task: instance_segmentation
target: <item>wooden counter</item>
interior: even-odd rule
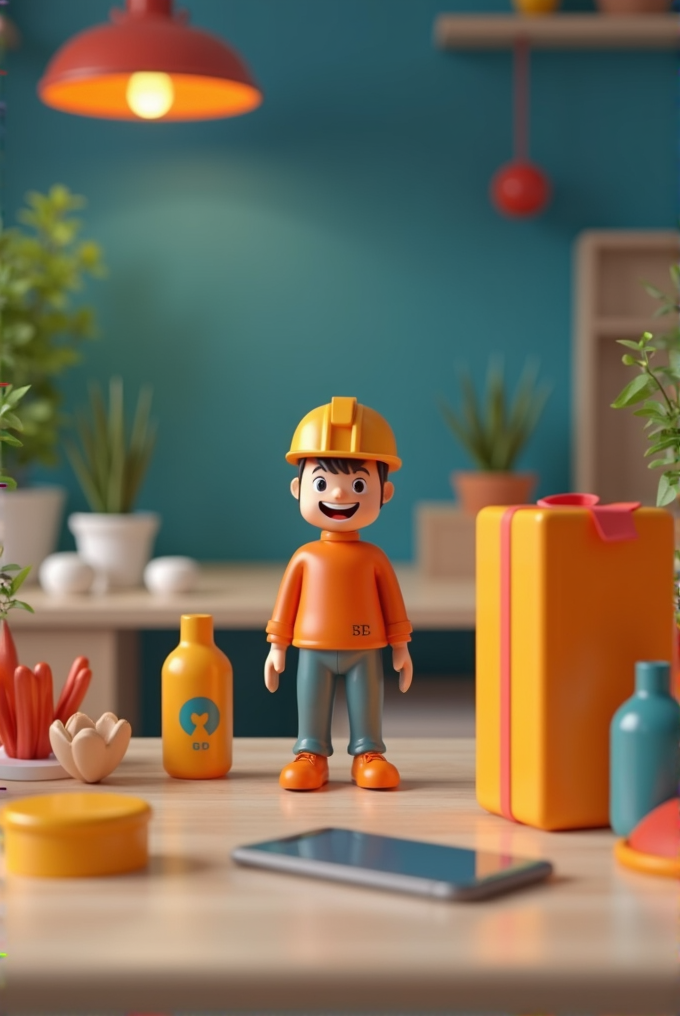
[[[212,613],[216,629],[259,629],[263,632],[272,610],[285,564],[210,564],[202,566],[198,588],[194,593],[172,596],[153,595],[145,589],[115,591],[100,595],[52,596],[33,586],[25,590],[25,598],[35,609],[34,615],[14,610],[11,623],[22,662],[30,666],[43,659],[51,664],[59,690],[76,655],[89,657],[94,679],[83,708],[97,717],[108,709],[136,724],[138,692],[138,631],[153,629],[178,629],[182,613]],[[474,629],[474,581],[470,579],[424,578],[413,566],[397,565],[396,569],[411,621],[416,629]]]
[[[202,566],[197,590],[191,593],[166,596],[149,593],[145,588],[115,591],[99,595],[56,596],[47,594],[38,587],[29,587],[24,594],[35,610],[35,616],[15,610],[11,618],[13,630],[28,631],[36,627],[129,630],[178,628],[180,614],[185,613],[209,613],[213,615],[216,629],[235,629],[264,628],[271,615],[285,563],[250,563],[246,564],[206,564]],[[413,565],[395,565],[411,622],[416,628],[439,629],[474,628],[474,581],[470,579],[424,578]]]
[[[102,880],[45,880],[8,877],[3,884],[6,953],[3,1011],[13,1013],[141,1013],[255,1011],[560,1012],[667,1014],[677,1011],[680,988],[677,958],[677,884],[619,869],[612,856],[613,835],[608,830],[548,835],[483,813],[474,801],[472,740],[392,740],[390,756],[403,772],[400,791],[372,794],[349,784],[349,758],[340,750],[331,761],[331,783],[321,792],[294,795],[278,788],[277,773],[290,756],[291,741],[237,740],[234,770],[225,781],[189,783],[169,780],[160,767],[160,741],[135,741],[121,768],[95,792],[110,790],[143,796],[153,805],[150,869],[145,873]],[[327,825],[551,859],[557,872],[553,881],[485,903],[452,904],[237,867],[228,858],[233,846]],[[30,787],[31,792],[81,790],[73,781]],[[15,784],[12,794],[29,789]]]

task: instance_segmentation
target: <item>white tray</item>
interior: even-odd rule
[[[0,780],[7,781],[42,781],[69,778],[68,774],[52,754],[46,759],[31,760],[15,759],[7,756],[4,747],[0,746]]]

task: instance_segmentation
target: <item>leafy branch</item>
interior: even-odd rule
[[[16,598],[16,594],[31,570],[31,566],[22,567],[15,564],[2,564],[0,568],[0,619],[6,619],[10,610],[16,608],[22,609],[34,614],[33,608],[27,603]],[[0,558],[4,552],[4,548],[0,543]],[[13,577],[11,573],[16,573]]]
[[[80,239],[82,224],[75,214],[84,207],[84,199],[71,193],[65,186],[55,185],[45,194],[29,193],[25,207],[18,215],[20,226],[10,229],[0,228],[0,358],[3,379],[9,380],[17,387],[30,387],[30,393],[21,408],[24,441],[11,449],[11,460],[22,466],[38,461],[48,465],[55,463],[60,429],[65,422],[61,409],[62,398],[54,380],[65,370],[80,361],[78,345],[96,334],[94,312],[90,307],[74,305],[87,277],[100,277],[105,274],[100,248],[93,242]]]
[[[15,389],[11,384],[6,387],[0,388],[0,474],[3,474],[2,463],[2,443],[7,444],[13,447],[22,447],[23,442],[9,432],[12,430],[23,432],[23,424],[21,420],[16,414],[17,405],[28,391],[31,386],[25,386]],[[15,489],[17,485],[16,480],[8,475],[0,475],[0,481],[7,489]]]
[[[656,505],[661,507],[674,503],[680,484],[680,327],[655,338],[651,332],[644,332],[639,341],[622,339],[617,342],[631,351],[623,355],[622,361],[626,366],[637,367],[639,374],[626,385],[611,406],[616,409],[638,406],[633,414],[645,419],[644,428],[651,443],[645,452],[645,457],[657,456],[647,466],[651,469],[664,469],[658,484]],[[680,312],[680,265],[673,265],[669,271],[678,296],[664,294],[660,289],[649,285],[645,287],[648,293],[660,302],[654,316],[659,317]],[[667,363],[656,365],[653,361],[660,349],[667,353]]]

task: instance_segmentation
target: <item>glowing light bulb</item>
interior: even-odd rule
[[[129,106],[133,113],[144,119],[157,119],[163,117],[172,107],[174,100],[174,87],[170,76],[161,72],[138,72],[131,75],[127,84],[126,97]]]

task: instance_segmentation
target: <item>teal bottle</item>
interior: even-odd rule
[[[680,776],[680,706],[670,693],[670,667],[667,662],[646,661],[635,664],[635,693],[615,712],[610,729],[610,824],[619,836],[627,836],[643,818],[657,806],[677,795]]]

